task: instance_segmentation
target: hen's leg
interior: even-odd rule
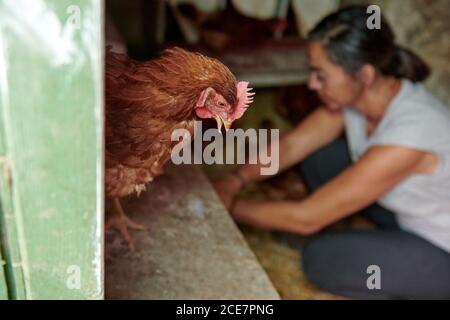
[[[120,203],[119,198],[113,198],[113,206],[114,216],[107,221],[106,226],[106,230],[113,228],[117,229],[128,244],[130,250],[134,252],[135,250],[134,244],[132,239],[128,231],[128,228],[139,230],[144,230],[145,228],[144,226],[136,223],[127,217]]]

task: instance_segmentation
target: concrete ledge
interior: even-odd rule
[[[165,175],[157,178],[139,198],[130,199],[123,207],[132,219],[147,226],[147,230],[132,232],[132,234],[138,252],[133,254],[128,252],[127,248],[117,234],[109,234],[106,238],[106,253],[107,259],[105,272],[106,290],[106,299],[279,299],[279,296],[238,229],[216,195],[211,185],[198,166],[169,166]]]

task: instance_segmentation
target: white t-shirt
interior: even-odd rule
[[[418,174],[411,175],[381,197],[378,201],[382,206],[394,212],[401,228],[418,235],[449,252],[450,252],[450,110],[425,89],[421,84],[415,84],[407,80],[403,80],[401,89],[391,102],[378,126],[369,138],[367,137],[366,122],[364,115],[350,108],[345,108],[344,113],[346,132],[352,160],[356,161],[369,148],[376,145],[397,145],[434,153],[439,159],[439,166],[432,175]]]

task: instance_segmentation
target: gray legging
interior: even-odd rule
[[[394,214],[377,204],[373,204],[360,212],[379,226],[377,230],[348,230],[336,232],[323,232],[315,236],[307,242],[303,250],[303,267],[308,278],[323,290],[347,297],[358,299],[450,299],[450,253],[435,246],[417,235],[401,230],[396,222]],[[351,164],[351,160],[348,151],[346,139],[340,138],[313,154],[301,163],[301,171],[310,189],[314,190],[334,177]],[[367,279],[373,275],[373,271],[367,269],[371,264],[379,267],[381,289],[369,289],[367,285]],[[373,278],[368,282],[372,283]]]

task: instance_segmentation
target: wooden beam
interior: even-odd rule
[[[106,288],[106,298],[113,299],[280,299],[276,291],[237,227],[223,206],[206,177],[198,166],[182,166],[169,166],[165,175],[157,178],[139,198],[131,197],[124,207],[126,212],[137,222],[145,225],[148,230],[132,232],[137,251],[135,254],[129,252],[127,247],[115,233],[106,237],[106,255],[109,259],[106,264],[105,280]]]

